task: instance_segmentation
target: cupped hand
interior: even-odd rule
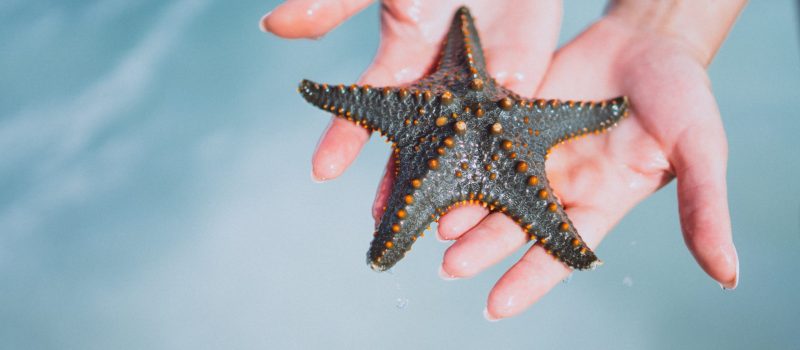
[[[640,31],[618,16],[605,16],[571,42],[554,53],[562,11],[558,2],[505,1],[502,6],[478,0],[466,2],[476,19],[490,73],[501,84],[524,96],[580,100],[597,100],[622,95],[629,95],[633,113],[611,132],[570,142],[556,148],[546,163],[549,181],[576,228],[593,250],[618,220],[643,199],[677,176],[680,218],[685,242],[701,267],[725,288],[735,288],[738,278],[738,260],[731,236],[725,180],[727,147],[721,120],[705,71],[705,62],[696,49],[677,38],[652,31]],[[452,14],[464,2],[448,1],[423,2],[403,1],[383,1],[381,11],[381,43],[373,62],[359,82],[381,87],[409,83],[423,76],[433,62]],[[513,220],[500,213],[490,213],[481,206],[462,206],[452,210],[439,220],[438,236],[455,242],[444,254],[442,274],[457,278],[473,276],[527,244],[527,237]],[[536,244],[501,277],[488,296],[486,316],[491,319],[510,317],[529,307],[572,271]],[[289,0],[261,19],[263,29],[284,37],[319,37],[370,3],[366,0]],[[370,135],[362,128],[335,117],[321,139],[312,160],[313,176],[320,181],[337,177],[350,165]],[[373,205],[373,215],[378,221],[393,179],[388,167]]]

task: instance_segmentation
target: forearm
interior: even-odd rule
[[[612,0],[608,10],[608,16],[640,30],[647,31],[654,31],[684,41],[695,53],[698,59],[706,65],[710,62],[724,40],[747,1],[741,0]]]

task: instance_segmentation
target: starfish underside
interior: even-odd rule
[[[624,97],[598,102],[584,102],[532,99],[526,99],[501,86],[488,75],[479,38],[469,11],[463,6],[456,13],[444,42],[438,63],[431,73],[410,85],[401,87],[373,87],[366,85],[334,86],[303,80],[298,90],[309,103],[372,131],[377,131],[391,140],[396,164],[395,180],[383,215],[368,252],[368,262],[374,270],[384,271],[397,263],[430,225],[455,205],[476,204],[504,213],[516,221],[529,237],[567,265],[576,269],[595,268],[600,262],[578,234],[552,190],[545,173],[545,161],[551,148],[568,139],[591,133],[599,133],[614,125],[627,114],[628,100]]]

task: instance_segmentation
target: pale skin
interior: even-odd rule
[[[549,180],[579,233],[593,250],[629,209],[677,177],[678,208],[684,240],[700,267],[723,287],[731,290],[738,285],[739,262],[732,237],[726,190],[727,143],[720,114],[705,70],[733,24],[746,1],[614,1],[604,16],[565,46],[556,49],[562,9],[560,1],[515,1],[496,2],[475,0],[459,1],[428,1],[396,0],[382,2],[380,47],[372,63],[358,82],[375,86],[393,86],[413,82],[430,68],[455,9],[462,4],[468,6],[476,20],[490,72],[501,84],[526,97],[592,100],[628,95],[633,113],[609,133],[578,139],[555,148],[546,165]],[[481,206],[460,206],[440,218],[437,233],[440,239],[455,241],[445,252],[440,274],[447,278],[472,277],[528,244],[527,237],[516,223],[502,213],[490,213]],[[538,245],[533,245],[497,282],[488,296],[485,316],[492,320],[514,316],[532,305],[572,272]],[[288,0],[262,18],[261,29],[286,38],[315,38],[323,35],[372,2],[368,0]],[[312,176],[320,181],[336,178],[351,164],[370,135],[362,128],[340,118],[334,118],[320,140],[312,159]],[[387,171],[379,186],[372,214],[378,221],[392,181],[393,171]]]

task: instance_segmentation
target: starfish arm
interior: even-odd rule
[[[413,244],[434,221],[443,213],[445,208],[458,200],[452,190],[458,187],[458,180],[451,175],[449,169],[455,166],[452,157],[442,156],[431,147],[418,148],[408,147],[394,149],[398,164],[404,164],[408,166],[397,168],[396,178],[379,225],[376,229],[375,235],[367,255],[368,264],[375,270],[382,271],[389,269],[406,255]],[[434,141],[426,140],[425,143]]]
[[[433,123],[431,116],[446,110],[453,100],[453,94],[443,90],[436,93],[429,90],[424,91],[402,87],[391,87],[375,88],[368,85],[333,86],[317,83],[307,80],[302,80],[298,89],[301,94],[307,101],[316,106],[353,122],[371,131],[377,131],[386,136],[391,141],[403,143],[402,138],[409,134],[405,128],[416,126],[421,122]]]
[[[441,85],[443,81],[446,85],[457,86],[460,93],[470,90],[475,91],[483,90],[485,86],[491,90],[496,84],[487,72],[485,59],[477,30],[474,24],[474,20],[466,7],[461,7],[454,16],[450,27],[445,37],[436,66],[432,73],[417,82],[421,86],[432,86]]]
[[[535,114],[538,118],[534,118],[534,122],[541,126],[540,131],[550,147],[554,146],[565,140],[591,133],[599,133],[615,125],[622,118],[627,115],[629,105],[627,97],[618,97],[613,99],[597,102],[583,102],[551,100],[537,100],[532,103]]]
[[[404,179],[396,179],[392,192],[388,200],[380,223],[377,227],[367,255],[367,262],[375,271],[384,271],[392,267],[406,255],[416,241],[436,218],[434,207],[429,205],[429,196],[423,194],[427,189],[416,189],[409,184],[410,180]]]
[[[505,191],[505,196],[499,200],[500,209],[516,221],[529,236],[530,240],[542,245],[548,253],[556,257],[570,267],[576,269],[592,269],[601,263],[578,234],[559,201],[554,195],[544,172],[544,159],[529,166],[520,166],[520,164],[530,164],[525,161],[520,161],[512,174],[500,174],[503,180],[502,188],[511,189]]]

